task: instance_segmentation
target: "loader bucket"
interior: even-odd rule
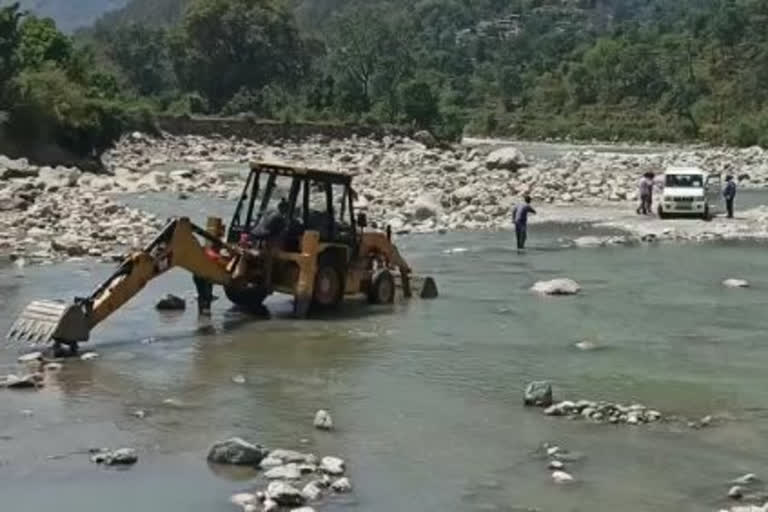
[[[76,304],[53,301],[34,301],[27,306],[12,326],[8,333],[7,338],[10,343],[48,344],[53,341],[65,343],[75,343],[89,340],[89,324],[82,307]]]

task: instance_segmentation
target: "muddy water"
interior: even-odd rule
[[[102,355],[96,362],[70,361],[43,391],[0,393],[0,491],[4,510],[114,511],[227,512],[230,492],[248,489],[256,474],[220,472],[205,465],[205,450],[213,440],[236,434],[272,447],[303,447],[319,454],[337,454],[348,459],[355,494],[320,506],[320,510],[449,510],[453,511],[564,510],[680,511],[713,510],[721,504],[729,480],[747,471],[768,474],[765,440],[768,433],[768,390],[765,386],[768,276],[764,245],[667,245],[636,248],[562,249],[559,238],[591,234],[586,228],[536,225],[528,254],[518,255],[508,234],[455,234],[400,238],[399,243],[417,270],[436,276],[443,296],[438,300],[371,309],[359,304],[348,304],[338,317],[297,322],[289,318],[286,297],[270,298],[271,319],[255,319],[230,310],[225,298],[216,301],[212,325],[199,324],[194,311],[160,315],[151,306],[166,291],[192,297],[191,277],[177,270],[152,283],[133,301],[96,331],[89,347]],[[668,413],[697,417],[713,413],[731,418],[725,425],[699,431],[669,427],[641,428],[602,426],[546,417],[521,406],[521,389],[526,380],[551,378],[560,397],[639,401]],[[112,267],[88,262],[21,270],[0,269],[0,330],[5,331],[18,309],[32,297],[67,297],[88,292]],[[541,442],[555,442],[585,456],[569,468],[579,482],[566,488],[552,485],[544,462],[532,454]],[[89,464],[86,449],[100,447],[134,446],[140,451],[140,463],[128,471],[109,471]],[[535,280],[566,275],[583,283],[583,296],[555,300],[532,297],[527,289]],[[313,412],[320,407],[330,408],[340,429],[332,434],[316,432],[311,425]],[[185,202],[188,213],[199,222],[209,210],[229,212],[230,204]],[[727,276],[750,278],[752,290],[725,290],[718,283]],[[13,371],[17,347],[0,350],[0,372]],[[179,204],[148,197],[159,214],[178,212]],[[583,353],[572,345],[583,338],[595,341],[602,349]],[[137,408],[149,412],[144,420],[133,416]],[[233,383],[234,375],[244,375],[246,384]]]

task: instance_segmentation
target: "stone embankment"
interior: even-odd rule
[[[0,253],[37,263],[88,256],[111,260],[149,240],[164,223],[154,216],[120,205],[120,193],[167,192],[184,199],[194,194],[236,200],[243,183],[237,170],[253,160],[274,161],[329,169],[354,175],[359,209],[367,211],[369,218],[398,232],[430,232],[446,230],[488,230],[508,227],[511,208],[524,194],[531,194],[540,212],[538,220],[589,222],[625,229],[639,240],[768,236],[768,213],[760,209],[744,213],[741,219],[732,222],[660,221],[634,216],[630,201],[635,200],[637,176],[648,170],[660,172],[668,165],[689,163],[736,175],[743,186],[768,186],[768,153],[756,147],[743,150],[710,149],[682,150],[653,154],[617,154],[575,150],[554,158],[537,159],[511,148],[491,150],[458,146],[451,149],[437,149],[405,137],[387,136],[377,140],[353,137],[341,140],[319,136],[300,142],[277,141],[266,145],[247,139],[168,135],[158,138],[135,133],[125,137],[102,158],[109,175],[91,175],[72,168],[35,167],[23,160],[0,159]]]

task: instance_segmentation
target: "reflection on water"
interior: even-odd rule
[[[203,458],[213,440],[236,434],[270,446],[303,447],[320,455],[337,454],[348,459],[355,492],[352,502],[330,502],[323,510],[566,510],[689,511],[716,509],[729,479],[765,466],[768,389],[763,385],[768,352],[763,349],[768,322],[768,265],[760,246],[726,244],[563,249],[558,241],[584,229],[549,225],[532,229],[532,250],[518,255],[508,233],[430,235],[400,238],[401,249],[419,273],[435,275],[443,297],[435,301],[403,303],[371,310],[362,303],[347,304],[339,316],[298,321],[291,318],[288,297],[278,296],[269,299],[270,320],[235,311],[223,297],[215,303],[211,322],[199,322],[192,307],[182,314],[160,315],[152,304],[168,291],[194,299],[190,276],[177,270],[157,280],[95,332],[90,348],[102,354],[98,361],[68,361],[49,386],[38,392],[1,393],[0,404],[0,491],[9,510],[101,510],[105,501],[114,512],[150,510],[226,512],[229,492],[247,489],[253,473],[212,471]],[[725,426],[704,430],[609,427],[547,417],[521,406],[521,388],[527,380],[551,378],[560,397],[642,402],[666,412],[698,417],[713,413],[733,418]],[[112,267],[87,262],[25,270],[23,279],[0,269],[0,330],[5,330],[18,310],[33,297],[67,298],[92,288]],[[553,487],[545,462],[532,455],[541,442],[555,442],[585,456],[568,467],[580,482],[568,488]],[[137,446],[142,456],[136,468],[117,474],[89,464],[85,451],[93,446]],[[584,286],[584,294],[571,298],[539,298],[527,290],[538,278],[571,276]],[[313,430],[312,417],[317,408],[331,409],[339,429],[331,434]],[[726,290],[718,283],[730,276],[750,279],[750,290]],[[0,350],[0,372],[15,371],[15,350]],[[587,339],[603,349],[583,351],[574,346]],[[243,375],[245,384],[232,382],[233,375]]]

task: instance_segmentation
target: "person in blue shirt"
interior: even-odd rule
[[[523,250],[527,239],[527,223],[529,214],[536,214],[534,208],[530,205],[531,201],[531,197],[527,194],[524,198],[525,203],[514,207],[512,215],[514,223],[518,250]]]
[[[734,201],[736,193],[736,185],[731,174],[726,177],[726,184],[724,189],[723,194],[726,204],[727,214],[728,218],[733,218],[733,209]]]

